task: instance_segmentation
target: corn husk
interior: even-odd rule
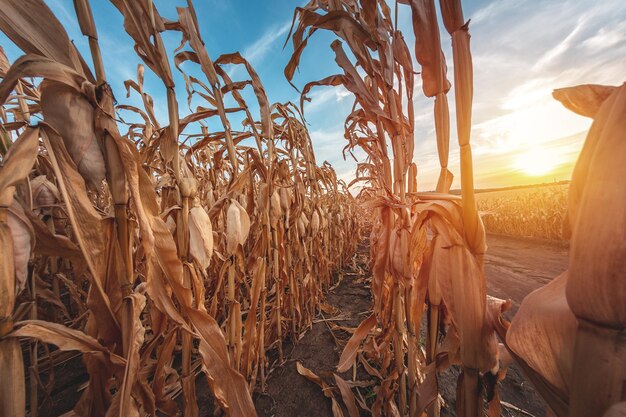
[[[310,224],[311,226],[311,232],[312,236],[317,236],[320,229],[320,217],[317,210],[314,210],[312,215]]]
[[[78,92],[63,84],[56,82],[45,82],[41,88],[41,106],[44,119],[49,124],[60,134],[73,161],[84,178],[95,187],[99,188],[105,177],[105,164],[101,148],[98,142],[94,128],[94,110],[92,104]],[[66,116],[72,114],[71,119]]]
[[[288,213],[290,208],[291,204],[292,197],[289,189],[285,188],[280,188],[280,206],[282,210],[284,213]]]
[[[226,239],[227,245],[226,247],[229,254],[234,254],[238,246],[244,244],[248,236],[250,229],[250,219],[244,208],[235,200],[231,200],[227,213]]]
[[[0,221],[0,247],[3,251],[3,256],[0,257],[0,320],[3,321],[11,317],[15,303],[15,293],[16,289],[15,278],[15,264],[14,248],[11,231],[8,225]]]
[[[189,250],[192,257],[205,269],[209,267],[214,245],[213,238],[213,230],[211,221],[206,211],[198,203],[190,210],[189,217]]]
[[[33,198],[37,208],[48,207],[53,206],[56,202],[60,200],[60,195],[57,187],[53,183],[49,181],[45,175],[42,175],[35,178],[31,181],[31,187],[33,191]]]
[[[13,251],[15,274],[15,294],[18,295],[25,287],[28,276],[28,263],[31,256],[31,252],[34,244],[34,232],[31,224],[20,205],[14,202],[10,208],[8,214],[8,226],[10,230],[13,244]]]
[[[306,233],[306,227],[304,221],[303,222],[301,215],[297,220],[297,226],[298,232],[301,237],[304,237]]]
[[[578,176],[571,186],[581,190],[579,207],[574,214],[570,260],[570,277],[567,288],[567,296],[569,304],[576,315],[590,321],[613,327],[626,327],[626,280],[623,273],[626,268],[626,242],[623,231],[626,227],[626,196],[621,179],[626,173],[626,166],[623,162],[626,155],[626,84],[613,91],[600,107],[596,114],[580,159],[577,165],[587,163],[588,168],[583,181]],[[610,222],[604,221],[609,218],[614,220]]]
[[[282,215],[281,204],[280,193],[276,188],[272,194],[270,200],[270,221],[273,228],[276,228],[279,220]]]

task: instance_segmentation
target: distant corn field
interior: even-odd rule
[[[553,185],[498,191],[477,193],[476,198],[478,207],[487,232],[519,237],[529,237],[556,240],[562,240],[566,239],[563,228],[567,213],[568,197],[568,185]]]

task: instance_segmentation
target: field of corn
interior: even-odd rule
[[[556,240],[566,239],[567,231],[563,231],[567,210],[568,185],[553,185],[496,191],[482,192],[476,194],[477,205],[487,232],[519,237],[529,237]]]
[[[283,73],[291,83],[309,39],[318,31],[332,31],[337,74],[300,86],[301,104],[270,102],[259,76],[249,62],[237,52],[212,58],[199,34],[202,21],[190,0],[172,16],[162,17],[151,0],[110,0],[124,19],[124,28],[144,64],[123,85],[144,104],[139,108],[115,100],[108,80],[89,0],[74,0],[75,17],[91,48],[88,56],[81,55],[43,0],[0,0],[0,29],[24,54],[10,63],[0,49],[0,349],[0,416],[49,416],[55,369],[71,355],[80,356],[89,378],[64,416],[199,416],[196,384],[207,386],[215,401],[215,415],[256,416],[252,393],[263,392],[269,374],[284,361],[284,341],[296,342],[325,308],[324,297],[355,252],[362,231],[369,233],[372,307],[344,347],[333,374],[320,376],[298,364],[298,373],[321,386],[336,416],[440,416],[439,373],[452,366],[458,369],[456,416],[500,416],[499,384],[515,360],[557,417],[623,416],[625,412],[626,360],[626,193],[622,183],[626,169],[626,87],[587,85],[556,90],[553,96],[571,110],[595,119],[569,185],[566,219],[571,237],[570,270],[526,298],[511,323],[502,314],[511,304],[487,295],[484,270],[485,230],[474,190],[471,144],[473,73],[469,28],[459,0],[440,0],[441,31],[434,0],[314,0],[296,9],[289,36],[291,58]],[[358,164],[355,181],[365,186],[355,198],[329,164],[317,164],[301,105],[315,86],[342,86],[354,96],[354,106],[344,125],[348,149],[361,148],[368,156]],[[440,170],[436,192],[421,192],[414,157],[414,100],[432,100]],[[451,195],[449,90],[453,84],[462,195]],[[143,85],[146,70],[159,77],[168,95],[157,103]],[[409,46],[397,26],[399,13],[411,16],[416,43]],[[453,73],[449,82],[441,41],[453,42]],[[540,216],[554,233],[555,203],[549,202]],[[363,401],[358,375],[366,375],[372,386],[370,401]],[[161,36],[166,32],[180,36],[180,47],[168,51]],[[244,80],[232,80],[224,66],[241,65],[247,75]],[[172,71],[183,74],[187,96],[177,96]],[[180,117],[179,102],[197,103],[191,114]],[[167,125],[155,118],[156,108],[167,108]],[[504,202],[490,209],[510,216]],[[536,204],[527,195],[513,205]],[[523,224],[514,226],[516,234],[527,234]],[[220,128],[209,128],[208,119],[218,121]],[[418,76],[424,97],[415,89]],[[254,104],[245,100],[251,90]]]

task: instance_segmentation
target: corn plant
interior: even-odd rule
[[[493,329],[493,313],[499,311],[502,302],[493,300],[488,306],[482,259],[486,248],[484,230],[476,208],[470,140],[472,95],[472,70],[468,26],[464,20],[460,1],[441,1],[441,10],[445,27],[452,38],[457,129],[461,158],[462,199],[448,194],[453,175],[448,171],[449,117],[446,94],[449,88],[433,0],[396,1],[393,12],[385,1],[312,1],[295,11],[292,39],[294,52],[285,69],[286,77],[291,80],[310,37],[319,29],[332,31],[339,38],[330,44],[341,73],[308,83],[302,89],[301,104],[313,86],[343,86],[355,96],[353,111],[347,117],[345,134],[349,148],[360,147],[368,157],[357,168],[357,179],[367,183],[364,206],[376,213],[371,235],[372,288],[374,315],[363,322],[344,350],[337,370],[346,372],[359,357],[368,372],[381,381],[371,410],[373,415],[420,416],[427,408],[431,415],[439,415],[436,371],[454,363],[462,364],[457,401],[457,415],[474,416],[483,414],[480,374],[498,371],[498,346]],[[418,191],[417,168],[414,162],[414,56],[420,64],[423,90],[427,97],[435,97],[434,113],[441,170],[436,194]],[[396,24],[403,3],[410,6],[416,42],[413,56]],[[425,305],[428,319],[426,350],[420,348],[418,339]],[[443,341],[439,336],[444,323],[448,323]],[[375,328],[381,329],[368,338],[368,332]],[[346,53],[344,45],[350,50],[353,60]],[[496,410],[498,400],[489,405]],[[374,361],[376,368],[364,364]]]

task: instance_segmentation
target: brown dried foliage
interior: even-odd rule
[[[83,416],[145,416],[157,414],[198,416],[195,394],[196,374],[203,372],[220,408],[230,416],[255,416],[250,393],[259,384],[263,386],[270,367],[267,351],[277,348],[282,360],[282,339],[296,338],[312,324],[335,271],[354,251],[359,228],[354,200],[329,164],[317,165],[309,134],[295,105],[269,102],[259,77],[249,63],[237,53],[211,60],[201,40],[192,3],[178,10],[178,21],[162,19],[152,2],[113,0],[143,62],[165,83],[169,122],[164,127],[155,119],[154,102],[143,86],[144,66],[138,67],[136,80],[125,81],[127,91],[141,95],[143,108],[120,104],[116,108],[106,76],[88,0],[74,1],[81,30],[88,37],[95,76],[66,35],[64,29],[42,0],[1,0],[0,28],[25,54],[11,65],[0,52],[0,159],[0,248],[0,358],[3,376],[15,382],[0,390],[2,415],[36,415],[50,404],[37,404],[38,394],[52,389],[37,377],[37,365],[50,355],[47,345],[81,354],[90,379],[72,413]],[[180,118],[170,58],[160,37],[163,31],[177,31],[183,39],[172,60],[187,82],[188,102],[200,100],[204,103],[185,117]],[[30,398],[26,400],[20,339],[30,355]],[[260,110],[260,121],[256,121],[240,91],[250,85]],[[244,66],[250,79],[233,82],[222,67],[227,64]],[[245,114],[244,130],[232,128],[228,115],[238,112]],[[202,81],[183,72],[183,66],[197,64],[207,80]],[[223,131],[208,131],[206,120],[219,116]],[[140,122],[124,123],[129,114],[138,115]],[[237,104],[234,108],[225,107],[226,96]],[[175,399],[182,394],[182,411]]]
[[[356,97],[353,110],[346,120],[346,151],[358,147],[365,151],[368,159],[357,166],[357,180],[367,184],[361,194],[364,208],[374,211],[374,222],[371,236],[372,288],[376,326],[369,318],[360,326],[343,352],[338,369],[344,371],[354,364],[357,356],[371,375],[380,380],[376,398],[369,410],[374,415],[418,416],[427,411],[438,415],[436,370],[453,363],[463,364],[462,387],[459,391],[458,415],[473,416],[483,413],[479,380],[479,373],[498,372],[498,345],[494,332],[492,314],[488,306],[482,260],[486,248],[484,230],[478,214],[474,197],[470,134],[473,86],[468,26],[464,21],[460,1],[440,2],[445,26],[452,38],[458,140],[461,151],[462,199],[448,194],[453,175],[448,171],[449,115],[446,94],[449,89],[434,2],[430,0],[408,0],[396,2],[395,18],[386,1],[347,1],[312,1],[295,11],[292,35],[294,53],[284,72],[290,81],[309,38],[319,29],[332,30],[338,38],[331,45],[342,73],[303,86],[301,104],[312,87],[342,85]],[[413,162],[414,136],[414,76],[413,57],[395,23],[399,12],[411,12],[416,40],[414,56],[421,66],[422,86],[426,97],[435,97],[434,114],[441,171],[436,193],[420,193],[417,187],[417,168]],[[429,312],[426,349],[420,347],[418,338],[425,309]],[[344,47],[348,47],[355,60],[349,58]],[[445,329],[445,338],[440,337],[440,329]],[[493,304],[497,310],[502,302]]]

